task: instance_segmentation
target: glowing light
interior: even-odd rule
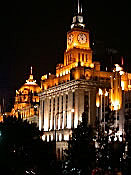
[[[62,141],[62,134],[60,132],[59,137],[59,141]]]
[[[120,75],[123,75],[124,73],[124,71],[120,71]]]
[[[81,66],[84,66],[84,62],[81,62]]]
[[[45,119],[44,126],[44,131],[48,131],[48,119]]]
[[[75,116],[74,124],[74,128],[77,128],[78,122],[78,117]]]
[[[51,134],[51,141],[53,141],[53,134]]]
[[[90,65],[91,68],[94,68],[94,64],[92,62]]]
[[[75,110],[73,109],[71,109],[71,112],[75,112]]]
[[[102,95],[102,89],[99,88],[99,95]]]
[[[99,107],[100,106],[99,101],[96,101],[96,107]]]
[[[106,90],[105,95],[106,96],[108,96],[108,92]]]
[[[67,118],[67,128],[70,129],[71,127],[71,113],[68,113]]]
[[[68,70],[66,70],[66,74],[68,74]]]
[[[65,135],[64,136],[64,140],[67,141],[69,140],[69,135],[67,134]]]
[[[117,100],[113,103],[114,109],[115,110],[121,109],[120,108],[120,104],[118,100]]]
[[[58,131],[60,128],[60,116],[58,119]]]
[[[41,79],[43,80],[47,79],[47,74],[45,75],[43,75]]]
[[[47,135],[47,142],[49,142],[49,135]]]
[[[43,141],[45,141],[45,135],[43,135],[42,138]]]
[[[76,66],[77,68],[78,64],[76,61]]]
[[[124,90],[124,82],[122,80],[121,83],[122,90]]]
[[[78,44],[74,42],[73,46],[76,47],[77,45]]]
[[[116,71],[122,71],[122,67],[121,67],[117,64],[115,64],[116,68]]]

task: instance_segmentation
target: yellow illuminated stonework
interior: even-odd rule
[[[115,63],[113,71],[108,72],[107,69],[104,71],[100,70],[101,66],[99,61],[93,61],[93,52],[90,46],[90,35],[89,31],[85,29],[85,25],[83,22],[82,9],[81,11],[79,7],[78,14],[73,17],[73,21],[71,26],[71,30],[67,34],[67,47],[64,53],[64,59],[63,63],[57,64],[56,67],[56,74],[51,74],[51,73],[41,76],[41,92],[39,93],[40,99],[40,112],[39,129],[44,131],[43,140],[48,142],[54,140],[56,143],[56,149],[60,151],[64,150],[65,146],[65,142],[71,139],[73,129],[77,128],[78,124],[82,121],[82,115],[84,111],[88,117],[88,124],[95,128],[96,121],[99,121],[104,132],[106,128],[105,126],[109,117],[112,122],[110,123],[112,128],[118,129],[117,135],[121,136],[120,133],[124,133],[124,123],[125,111],[129,110],[124,108],[126,106],[128,107],[131,100],[131,74],[124,71],[120,65],[116,64]],[[109,115],[109,113],[110,109],[111,111]],[[107,113],[109,116],[107,118]],[[120,136],[119,139],[120,142]]]
[[[90,47],[89,42],[90,44],[89,37],[89,32],[88,30],[78,29],[74,28],[76,29],[73,29],[67,33],[67,51],[70,49],[74,48],[74,47],[82,49],[90,49]],[[70,39],[71,38],[73,39]]]
[[[39,98],[38,94],[41,90],[41,89],[33,78],[32,72],[32,70],[28,80],[26,80],[26,83],[18,90],[16,90],[16,94],[14,107],[11,112],[11,115],[18,117],[19,115],[23,120],[27,120],[26,119],[30,122],[34,122],[38,125],[39,107]]]
[[[76,80],[80,78],[85,74],[83,71],[85,67],[88,67],[93,69],[95,66],[95,69],[98,68],[97,64],[93,63],[92,60],[92,51],[90,47],[89,32],[88,30],[82,29],[77,29],[75,28],[73,29],[67,33],[67,48],[64,54],[64,64],[57,64],[56,69],[56,75],[51,74],[45,75],[44,74],[41,78],[42,81],[41,88],[46,90],[51,87],[56,86],[59,84],[69,81],[71,78],[71,71],[73,68],[77,70],[73,73],[74,77]]]

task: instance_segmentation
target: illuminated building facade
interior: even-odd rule
[[[72,131],[82,120],[82,113],[85,112],[88,116],[88,123],[94,127],[95,127],[95,121],[98,119],[105,131],[106,118],[105,118],[107,111],[108,106],[112,111],[115,111],[113,127],[118,128],[118,138],[123,131],[124,133],[124,119],[126,94],[131,90],[131,74],[124,72],[120,66],[116,64],[113,72],[101,71],[99,62],[92,62],[92,54],[93,52],[90,46],[90,35],[89,31],[85,29],[85,26],[83,20],[81,4],[80,5],[78,0],[78,14],[73,17],[73,21],[71,26],[71,30],[67,34],[67,48],[64,54],[64,63],[56,65],[56,75],[50,74],[42,76],[41,81],[41,87],[42,91],[39,93],[40,99],[40,105],[39,128],[40,130],[44,129],[43,140],[46,140],[47,142],[55,140],[56,144],[57,156],[61,157],[64,149],[67,148],[67,142],[72,136]]]
[[[16,89],[16,94],[14,107],[11,112],[11,115],[18,117],[19,116],[24,120],[26,120],[30,122],[31,123],[36,123],[38,127],[39,119],[39,98],[38,93],[39,93],[41,89],[40,88],[36,82],[37,81],[33,79],[32,70],[32,66],[31,68],[31,73],[28,80],[26,80],[26,83],[17,91]]]

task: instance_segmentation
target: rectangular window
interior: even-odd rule
[[[66,55],[66,65],[68,65],[68,60]]]
[[[80,53],[78,53],[78,62],[80,62]]]
[[[63,110],[63,96],[61,96],[62,98],[62,112]]]
[[[68,65],[70,62],[70,58],[68,54]]]
[[[50,101],[49,112],[51,112],[51,98]]]
[[[70,54],[70,63],[72,60],[72,54]]]
[[[82,54],[82,62],[84,62],[84,54]]]
[[[67,112],[68,100],[68,95],[66,95],[66,110]]]
[[[86,62],[88,62],[88,54],[86,54]]]

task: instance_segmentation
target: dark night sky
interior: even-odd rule
[[[44,1],[46,0],[33,1],[29,0],[17,1],[14,0],[10,1],[5,0],[5,1],[0,2],[0,97],[6,97],[6,103],[8,103],[8,107],[12,107],[10,104],[14,98],[16,89],[20,88],[28,77],[30,72],[30,66],[33,66],[34,77],[40,85],[40,79],[42,75],[48,72],[55,72],[55,68],[56,64],[63,61],[63,54],[66,47],[66,33],[70,28],[71,23],[74,9],[74,0],[66,0]],[[118,50],[120,55],[123,55],[125,59],[125,63],[129,71],[131,72],[131,62],[130,58],[131,56],[130,52],[131,48],[130,40],[131,36],[130,31],[131,31],[130,24],[131,19],[129,2],[128,4],[126,0],[121,2],[116,0],[115,2],[112,0],[104,2],[98,1],[87,0],[83,0],[83,8],[84,12],[85,22],[91,33],[94,40],[101,41],[104,43],[104,47],[110,48],[114,48]]]

